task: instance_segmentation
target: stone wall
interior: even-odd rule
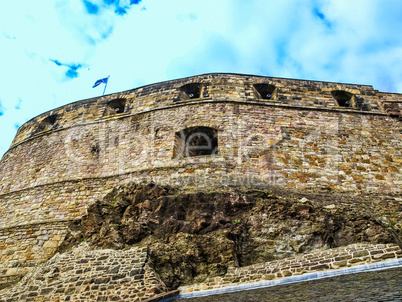
[[[169,291],[149,264],[149,252],[147,248],[134,248],[127,250],[91,250],[83,242],[79,247],[63,254],[57,254],[51,259],[27,272],[21,280],[8,277],[7,281],[15,286],[0,290],[0,302],[5,301],[137,301],[142,301],[157,296],[165,296]],[[402,251],[398,246],[391,244],[354,244],[344,247],[318,251],[297,256],[240,268],[230,267],[225,275],[206,279],[203,283],[184,286],[179,288],[181,294],[220,289],[270,280],[279,280],[286,277],[302,275],[308,273],[340,269],[348,267],[402,258]]]
[[[378,93],[379,98],[381,103],[381,106],[388,115],[396,119],[401,120],[402,118],[402,99],[401,94],[383,93]]]
[[[211,103],[177,108],[143,115],[140,122],[130,117],[100,126],[95,124],[53,132],[47,140],[44,136],[17,146],[3,157],[1,169],[1,195],[24,189],[61,182],[113,176],[142,171],[148,171],[150,175],[169,172],[183,167],[185,172],[198,175],[185,167],[194,164],[207,164],[205,173],[216,177],[241,173],[265,177],[270,183],[278,177],[282,180],[278,185],[293,186],[301,188],[320,188],[324,182],[337,190],[394,191],[400,185],[401,173],[400,123],[389,117],[329,112],[305,111],[249,105],[221,104]],[[187,158],[173,158],[174,133],[188,127],[193,127],[202,125],[218,129],[218,155],[214,156]],[[368,188],[359,188],[359,184],[366,184]]]
[[[0,161],[0,250],[2,277],[6,283],[22,274],[29,268],[50,258],[62,240],[68,221],[78,219],[85,215],[88,207],[106,194],[115,186],[130,182],[153,181],[159,184],[190,188],[208,188],[215,185],[256,186],[278,186],[294,190],[333,191],[366,194],[374,193],[400,195],[402,186],[402,164],[401,125],[397,112],[401,107],[402,95],[376,92],[371,86],[227,74],[208,74],[141,87],[137,89],[77,102],[58,108],[34,118],[21,126],[10,148]],[[176,134],[184,129],[203,126],[213,128],[217,133],[218,153],[208,156],[183,157],[174,155]],[[342,91],[351,95],[351,107],[340,106],[333,92]],[[199,89],[197,97],[193,99],[185,88],[195,84]],[[274,88],[267,98],[257,84],[266,84]]]
[[[73,132],[69,134],[62,130],[49,134],[51,140],[46,141],[44,136],[26,142],[13,148],[1,161],[1,195],[0,223],[4,227],[22,224],[32,220],[38,222],[53,219],[74,219],[84,214],[87,206],[106,193],[110,188],[123,181],[144,179],[171,185],[205,187],[215,184],[225,185],[239,177],[239,184],[254,186],[258,184],[272,185],[298,189],[348,191],[363,193],[387,193],[400,194],[402,181],[402,165],[400,137],[400,123],[388,117],[330,112],[303,111],[250,105],[216,104],[211,103],[156,112],[133,124],[130,117],[103,128],[87,126],[73,128]],[[218,155],[181,158],[173,158],[174,133],[182,128],[204,125],[218,129]],[[76,153],[68,149],[73,145],[64,142],[68,139],[77,140]],[[101,149],[94,158],[90,150],[97,145]]]
[[[139,248],[122,251],[108,250],[101,250],[87,251],[83,246],[71,252],[56,255],[46,263],[32,270],[14,287],[0,291],[0,301],[141,301],[167,291],[165,286],[148,264],[148,248]]]
[[[36,223],[65,220],[72,220],[80,217],[86,213],[87,206],[103,196],[107,192],[118,182],[124,182],[123,178],[111,180],[100,178],[98,179],[92,179],[85,181],[73,181],[59,182],[48,185],[37,186],[32,188],[13,192],[8,194],[0,195],[2,206],[0,210],[0,227],[5,228],[32,223]]]
[[[111,100],[124,98],[126,102],[124,113],[136,115],[141,113],[178,105],[184,102],[205,100],[238,102],[255,101],[276,106],[299,106],[297,107],[343,110],[330,93],[335,90],[343,90],[353,94],[360,100],[356,106],[345,109],[349,111],[363,111],[378,113],[384,112],[379,104],[377,93],[372,86],[314,81],[254,76],[230,74],[207,74],[149,85],[135,89],[96,98],[79,101],[47,112],[32,119],[20,127],[12,146],[16,145],[43,132],[89,123],[101,122],[111,117],[107,109],[107,105]],[[180,88],[191,83],[200,84],[201,88],[199,97],[195,99],[183,98]],[[267,99],[255,90],[254,84],[266,83],[275,86],[277,90],[272,98]],[[50,115],[56,115],[53,125],[46,125],[42,122]],[[391,97],[396,94],[384,94],[385,99]]]
[[[11,148],[3,157],[0,167],[0,195],[20,190],[65,181],[114,176],[141,171],[167,178],[165,174],[178,168],[192,175],[208,174],[219,180],[224,176],[243,175],[263,176],[263,180],[271,183],[281,178],[279,185],[304,188],[328,187],[340,190],[363,190],[359,184],[368,184],[367,191],[385,190],[394,192],[399,185],[401,159],[399,122],[387,116],[381,106],[376,92],[369,86],[231,75],[206,75],[147,86],[122,93],[74,103],[35,118],[21,127]],[[175,132],[194,126],[207,126],[218,130],[219,155],[214,157],[173,159],[174,136]],[[361,100],[361,105],[347,108],[338,106],[330,92],[336,89],[343,89]],[[204,84],[200,98],[183,100],[179,98],[180,87],[193,81]],[[276,86],[278,90],[274,99],[262,99],[252,85],[266,81]],[[104,115],[108,101],[124,97],[126,105],[123,113]],[[58,115],[53,124],[44,126],[42,121],[50,116]],[[187,166],[193,164],[208,164],[199,171]],[[322,177],[315,177],[324,165],[328,173]]]
[[[221,277],[209,278],[200,284],[179,287],[181,294],[186,294],[194,292],[211,290],[237,286],[242,284],[253,283],[269,280],[274,280],[292,276],[296,276],[314,272],[338,269],[359,265],[385,261],[392,259],[398,259],[402,258],[402,251],[398,246],[391,244],[386,245],[382,244],[375,245],[369,244],[354,244],[348,246],[305,254],[300,255],[295,257],[282,259],[250,266],[237,268],[233,267],[228,269],[227,273]]]
[[[19,279],[31,269],[53,257],[57,248],[64,239],[67,231],[67,226],[65,221],[47,222],[39,224],[29,224],[1,229],[0,232],[0,259],[1,267],[0,284],[9,283],[9,279]]]

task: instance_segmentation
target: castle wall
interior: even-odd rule
[[[60,221],[56,222],[43,222],[39,224],[29,224],[7,228],[0,229],[0,259],[1,267],[0,284],[7,283],[8,279],[15,277],[16,278],[20,277],[27,273],[30,269],[51,258],[55,253],[57,248],[64,239],[67,232],[67,226],[65,221]]]
[[[109,120],[104,123],[89,124],[49,133],[16,146],[3,157],[1,175],[1,196],[17,191],[62,182],[91,178],[108,177],[147,170],[150,175],[158,175],[160,169],[184,169],[196,163],[200,165],[206,176],[219,180],[220,176],[251,175],[276,185],[300,188],[327,188],[341,190],[384,191],[397,192],[401,179],[401,152],[399,122],[385,116],[352,114],[327,111],[301,110],[259,106],[252,104],[209,103],[183,106],[122,118]],[[190,158],[173,158],[174,135],[177,131],[194,126],[205,126],[217,129],[219,154],[214,156],[202,156]]]
[[[278,186],[299,190],[329,191],[363,193],[400,194],[402,186],[402,164],[401,125],[398,119],[387,114],[383,103],[399,106],[402,96],[395,94],[378,94],[371,86],[305,81],[249,76],[212,74],[161,83],[107,96],[73,103],[36,117],[21,127],[10,149],[2,158],[0,164],[0,237],[1,261],[9,268],[18,263],[26,266],[47,259],[46,248],[37,247],[40,234],[32,235],[32,224],[37,224],[41,232],[59,231],[58,236],[63,234],[63,228],[44,224],[49,223],[65,225],[67,221],[77,219],[84,215],[88,206],[101,198],[115,186],[132,181],[143,180],[183,187],[207,187],[233,184],[241,186]],[[174,157],[175,134],[188,127],[209,127],[217,130],[218,154],[206,156]],[[339,89],[354,94],[355,107],[345,108],[339,106],[330,92]],[[255,88],[256,83],[268,83],[276,86],[274,99],[263,99]],[[180,88],[189,83],[200,83],[200,98],[187,100]],[[109,114],[108,104],[116,98],[126,100],[124,113]],[[60,241],[47,238],[56,248]]]
[[[24,189],[70,180],[113,176],[138,171],[175,167],[194,161],[231,163],[236,161],[236,171],[254,174],[268,174],[256,164],[263,156],[272,158],[272,152],[267,155],[267,150],[277,150],[280,144],[284,153],[306,149],[308,142],[315,146],[310,155],[319,157],[330,149],[337,153],[355,145],[354,138],[367,135],[377,139],[379,134],[387,143],[377,150],[378,142],[368,144],[374,153],[388,153],[387,149],[394,150],[390,157],[400,159],[400,149],[394,147],[400,137],[398,120],[386,117],[384,104],[398,105],[401,101],[400,95],[394,94],[378,93],[369,86],[237,75],[210,74],[156,84],[107,96],[76,102],[43,114],[21,126],[11,147],[2,159],[0,167],[0,195]],[[208,126],[219,130],[219,159],[187,159],[183,161],[173,159],[174,133],[190,126]],[[353,107],[341,107],[331,93],[337,89],[353,95]],[[199,97],[195,99],[184,98],[181,88],[192,83],[200,86]],[[262,83],[266,83],[275,87],[272,98],[266,100],[255,88]],[[125,100],[124,113],[110,114],[109,103],[117,99]],[[295,161],[292,168],[299,169],[300,161]],[[323,140],[322,136],[330,136],[331,141]],[[243,158],[252,159],[253,163],[244,162]],[[348,136],[349,142],[339,136]],[[374,120],[382,125],[372,125]]]

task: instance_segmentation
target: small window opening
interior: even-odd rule
[[[383,107],[385,111],[390,117],[395,118],[399,118],[400,114],[401,116],[401,111],[399,105],[398,107],[398,103],[383,103]]]
[[[117,99],[113,100],[108,103],[105,111],[104,116],[117,114],[124,113],[125,111],[126,103],[126,99],[122,98],[121,99]]]
[[[58,119],[58,115],[57,114],[54,114],[50,115],[45,118],[40,122],[38,127],[36,131],[34,132],[39,132],[52,129],[56,123],[57,119]]]
[[[331,92],[332,96],[334,97],[337,102],[339,106],[344,107],[353,107],[353,94],[342,90],[336,90]]]
[[[57,119],[57,115],[55,114],[48,116],[44,121],[50,125],[54,125]]]
[[[206,127],[191,127],[180,131],[175,133],[175,141],[174,148],[173,157],[191,157],[195,156],[218,155],[218,143],[217,130],[212,128]]]
[[[256,91],[258,92],[257,97],[264,99],[274,99],[276,95],[276,88],[274,85],[263,83],[259,84],[255,84],[253,85]]]
[[[201,84],[197,83],[190,83],[180,87],[180,95],[179,99],[182,100],[195,99],[200,98],[201,92]]]

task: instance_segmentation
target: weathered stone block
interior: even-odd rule
[[[396,257],[395,253],[387,253],[383,254],[375,255],[371,258],[376,259],[385,259],[396,258]]]
[[[365,256],[369,255],[369,252],[366,250],[362,251],[360,251],[353,253],[353,258],[356,258]]]

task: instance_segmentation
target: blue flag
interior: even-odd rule
[[[107,78],[103,78],[96,81],[94,85],[91,87],[94,88],[103,83],[107,84],[108,80],[108,76]]]

